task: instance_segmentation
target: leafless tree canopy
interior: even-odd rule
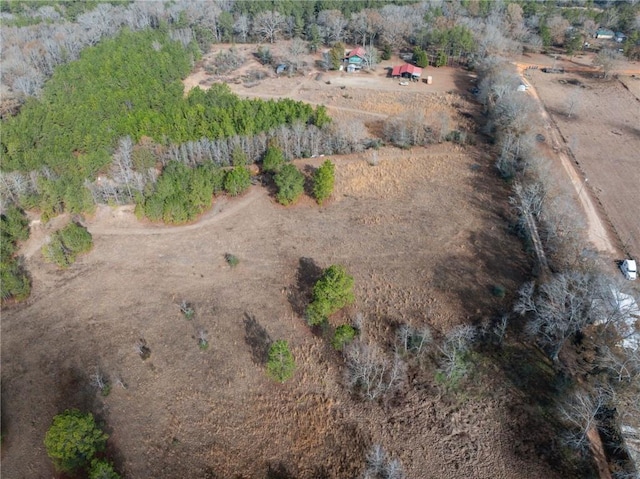
[[[406,380],[406,366],[397,353],[391,358],[374,345],[366,344],[357,339],[344,349],[346,365],[346,382],[350,388],[367,400],[376,400],[395,391]]]

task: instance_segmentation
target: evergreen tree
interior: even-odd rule
[[[64,472],[73,473],[88,465],[97,453],[104,450],[108,436],[98,428],[91,413],[84,414],[74,409],[55,416],[52,424],[45,436],[45,444],[48,456],[54,461],[57,470]]]
[[[305,179],[303,174],[293,165],[289,163],[284,165],[274,178],[275,183],[278,188],[276,199],[283,205],[288,205],[294,203],[304,191],[304,183]]]
[[[313,179],[313,193],[315,198],[319,205],[323,204],[325,200],[329,198],[333,191],[335,180],[335,168],[333,163],[329,160],[325,160],[323,164],[314,172]]]
[[[276,146],[272,144],[268,147],[264,157],[262,167],[264,172],[271,173],[277,173],[281,170],[285,163],[284,155],[281,149]]]
[[[249,188],[251,184],[251,176],[249,170],[245,167],[235,167],[226,173],[224,181],[224,189],[230,196],[238,196]]]

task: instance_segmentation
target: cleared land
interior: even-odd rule
[[[587,180],[584,188],[596,197],[617,235],[620,248],[633,257],[640,257],[640,188],[640,154],[640,101],[635,83],[640,83],[638,77],[625,77],[621,80],[604,81],[593,77],[593,73],[581,72],[558,74],[548,74],[534,70],[529,73],[538,93],[561,132],[563,139],[573,155],[579,169]]]
[[[263,477],[332,478],[357,477],[371,444],[379,444],[402,461],[409,478],[570,478],[566,470],[556,469],[560,460],[548,422],[539,419],[541,407],[529,392],[549,388],[548,376],[535,374],[535,358],[523,358],[527,371],[509,371],[486,359],[478,363],[474,379],[458,394],[445,393],[434,380],[434,369],[410,369],[406,387],[387,404],[367,403],[353,398],[343,385],[344,363],[320,332],[311,330],[301,318],[311,284],[321,268],[341,262],[355,278],[357,303],[331,320],[335,326],[362,312],[367,338],[389,349],[398,323],[429,324],[438,338],[456,324],[484,324],[504,310],[531,267],[519,240],[508,232],[508,186],[498,179],[484,145],[462,147],[448,143],[414,150],[380,149],[378,166],[369,166],[366,154],[331,158],[336,162],[337,184],[333,198],[321,209],[307,197],[290,209],[278,206],[265,188],[256,185],[241,199],[218,199],[213,209],[195,224],[174,228],[137,223],[127,208],[102,208],[86,222],[94,237],[95,248],[65,272],[43,262],[39,247],[51,230],[40,224],[25,249],[34,284],[31,298],[24,304],[4,310],[2,324],[2,373],[3,475],[16,478],[52,477],[53,472],[41,442],[54,414],[72,406],[94,411],[106,425],[116,466],[127,478],[222,477]],[[396,84],[385,93],[374,84],[351,91],[314,80],[304,82],[293,97],[325,102],[325,85],[336,101],[333,110],[341,119],[365,118],[366,111],[384,115],[413,105],[428,112],[447,112],[452,126],[469,125],[468,115],[478,115],[477,107],[456,94],[427,94],[427,84],[402,87],[380,75],[379,82]],[[278,339],[289,340],[298,368],[292,380],[281,386],[267,379],[262,362],[266,343]],[[97,368],[115,384],[109,397],[102,397],[89,383]],[[267,80],[249,89],[256,96],[271,95],[282,79]],[[451,82],[446,91],[466,84],[468,76],[450,69]],[[187,321],[177,307],[183,299],[193,304],[196,314]],[[143,361],[134,348],[142,338],[151,350],[150,358]],[[206,329],[211,347],[200,352],[196,335]],[[323,158],[295,161],[304,172],[320,164]],[[235,254],[241,261],[234,269],[226,264],[224,254]],[[506,298],[493,297],[491,291],[496,284],[506,288]],[[521,351],[507,349],[504,355],[522,355]],[[126,384],[126,389],[115,385],[116,377]]]

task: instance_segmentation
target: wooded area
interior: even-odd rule
[[[137,144],[142,138],[151,138],[156,144],[181,143],[206,138],[213,141],[220,138],[242,135],[250,137],[258,133],[272,130],[278,126],[297,122],[321,127],[330,120],[323,109],[287,99],[277,100],[242,100],[230,92],[226,85],[218,84],[206,91],[195,88],[185,99],[180,81],[187,74],[198,52],[193,46],[185,48],[180,42],[173,41],[162,31],[149,30],[135,33],[128,31],[83,52],[80,60],[60,67],[47,84],[41,97],[29,99],[16,117],[4,121],[1,144],[4,171],[43,172],[31,189],[19,192],[17,200],[28,207],[38,207],[48,216],[64,211],[79,212],[91,210],[93,201],[83,182],[108,171],[118,138],[127,137]],[[130,144],[126,154],[122,147],[118,150],[121,174],[132,153]],[[146,169],[141,169],[137,174],[147,174]]]

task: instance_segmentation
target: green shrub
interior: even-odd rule
[[[31,284],[29,278],[20,261],[14,256],[17,249],[17,242],[28,239],[29,233],[28,221],[24,212],[11,204],[6,210],[4,214],[0,215],[0,299],[5,300],[12,298],[19,300],[25,299],[29,296]]]
[[[11,258],[0,263],[0,295],[3,301],[11,298],[20,301],[26,299],[30,294],[31,283],[28,275],[18,260]]]
[[[106,460],[102,459],[94,459],[91,463],[91,467],[89,471],[89,479],[120,479],[120,476],[115,470],[112,463]]]
[[[448,61],[448,57],[443,51],[439,51],[436,58],[435,65],[437,67],[442,67],[447,65]]]
[[[238,265],[240,261],[238,257],[232,254],[228,253],[225,254],[225,259],[229,266],[234,267]]]
[[[283,205],[288,205],[293,203],[301,196],[304,191],[304,183],[305,179],[303,174],[292,164],[285,164],[275,176],[274,179],[275,183],[278,188],[276,199]]]
[[[195,314],[195,310],[192,305],[185,300],[183,300],[180,305],[180,310],[186,320],[192,320]]]
[[[335,349],[340,351],[341,350],[354,339],[357,333],[356,329],[349,325],[345,324],[337,327],[335,331],[334,336],[332,340],[332,344]]]
[[[104,450],[108,436],[98,428],[91,413],[84,414],[73,408],[55,416],[52,424],[46,434],[44,441],[48,456],[52,459],[56,468],[61,471],[72,473],[88,465],[97,453]]]
[[[345,306],[352,303],[355,299],[353,291],[354,280],[352,276],[348,275],[345,268],[340,265],[332,265],[324,271],[322,276],[315,284],[313,290],[313,299],[306,311],[306,316],[307,322],[311,325],[318,325],[323,323],[327,320],[329,316]]]
[[[264,172],[271,173],[277,173],[281,170],[285,163],[284,155],[281,149],[275,146],[269,146],[267,150],[263,159],[262,167]]]
[[[329,160],[327,160],[314,172],[313,181],[313,194],[319,205],[322,205],[325,200],[330,197],[333,191],[335,182],[335,168],[333,163]]]
[[[491,289],[491,294],[495,297],[500,298],[504,298],[506,293],[506,291],[504,287],[500,285],[493,285]]]
[[[43,246],[42,251],[45,258],[63,268],[68,267],[75,262],[77,256],[90,250],[93,244],[91,234],[82,226],[75,223],[70,223],[64,228],[54,233],[49,244]]]
[[[284,382],[292,377],[295,369],[295,362],[287,342],[283,340],[278,340],[272,344],[269,350],[267,364],[266,366],[268,375],[275,380],[279,382]]]
[[[251,178],[249,170],[243,166],[237,166],[225,173],[224,184],[224,189],[230,196],[238,196],[249,188],[251,184]]]

